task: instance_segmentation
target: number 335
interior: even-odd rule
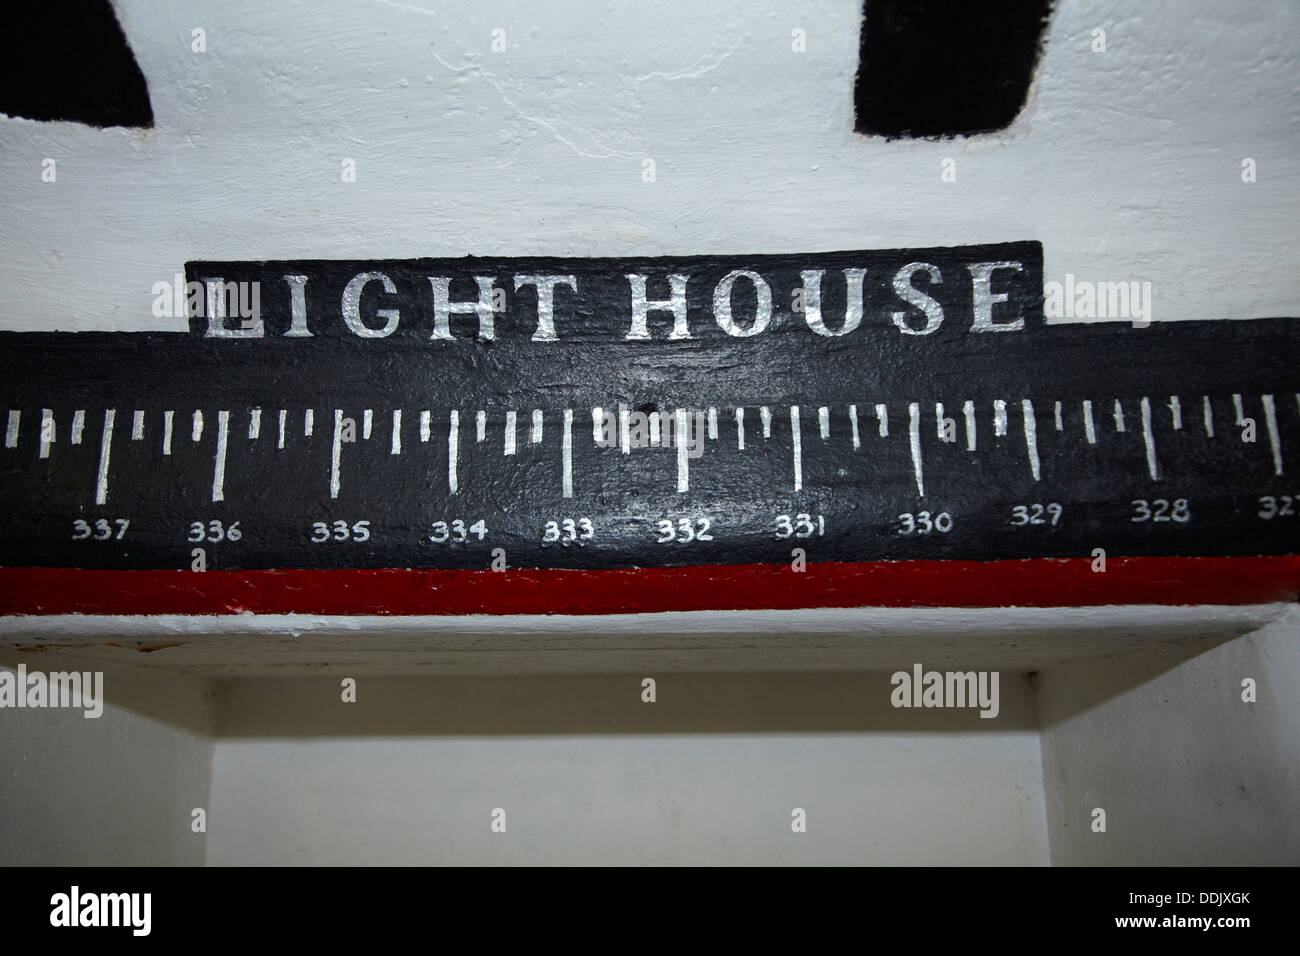
[[[369,540],[370,536],[370,522],[366,520],[357,521],[349,527],[347,521],[337,520],[331,524],[321,521],[312,523],[313,533],[311,541],[315,543],[323,543],[331,540],[339,542],[351,541],[362,542]]]

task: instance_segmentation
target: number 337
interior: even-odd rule
[[[88,540],[105,541],[111,538],[118,540],[123,538],[130,523],[128,519],[113,519],[112,525],[107,518],[94,520],[93,526],[83,519],[76,519],[73,523],[73,531],[72,540]],[[116,525],[116,534],[113,533]]]

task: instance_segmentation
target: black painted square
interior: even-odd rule
[[[4,65],[4,78],[0,85],[0,113],[42,121],[73,121],[100,127],[120,126],[150,129],[155,124],[146,82],[108,0],[83,0],[79,2],[44,1],[5,11],[10,18],[0,35],[0,60]]]
[[[859,132],[890,137],[940,137],[990,132],[1006,128],[1023,108],[1038,57],[1052,0],[1005,0],[996,4],[974,3],[964,0],[866,0],[860,40],[860,57],[855,92],[856,127]]]

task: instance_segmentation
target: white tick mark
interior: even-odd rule
[[[562,444],[562,498],[573,498],[572,451],[572,432],[573,414],[572,409],[565,409],[563,421]]]
[[[336,499],[339,493],[341,482],[340,466],[343,422],[342,410],[335,409],[335,423],[331,454],[330,495],[331,499]]]
[[[802,452],[800,410],[798,405],[792,405],[790,409],[790,414],[792,434],[794,477],[794,490],[799,492],[802,488],[803,471],[802,466]]]
[[[920,412],[918,403],[909,403],[909,440],[914,469],[914,476],[918,491],[918,495],[923,499],[925,495],[924,488],[921,445],[920,440]]]
[[[1274,398],[1272,394],[1261,396],[1265,416],[1266,426],[1269,437],[1275,471],[1275,475],[1281,476],[1283,472],[1283,463],[1280,445],[1280,438],[1276,414]]]
[[[105,413],[96,486],[96,504],[101,505],[105,504],[107,497],[112,435],[115,417],[115,409],[107,409]]]
[[[513,410],[506,412],[504,431],[504,445],[503,454],[507,456],[515,455],[516,449],[517,413]]]
[[[1037,443],[1036,419],[1034,410],[1031,400],[1022,398],[1022,409],[1023,429],[1032,477],[1036,481],[1041,480],[1040,469],[1040,461]]]
[[[677,450],[677,493],[685,493],[689,488],[689,466],[687,432],[687,414],[685,408],[677,408],[675,412],[676,427],[675,431]]]
[[[55,439],[55,425],[52,409],[42,409],[42,420],[41,424],[39,457],[44,459],[49,457],[51,444]]]
[[[1140,407],[1143,437],[1149,474],[1152,480],[1158,480],[1158,465],[1154,443],[1154,438],[1152,430],[1152,420],[1150,404],[1148,397],[1143,396],[1140,401]]]
[[[457,410],[451,410],[449,417],[448,460],[448,484],[450,493],[454,494],[458,492],[458,482],[457,465],[459,442],[459,414]]]
[[[214,473],[212,489],[212,502],[224,501],[224,479],[225,475],[229,420],[230,414],[228,410],[219,410],[218,415],[218,431],[214,464]]]

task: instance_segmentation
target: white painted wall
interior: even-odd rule
[[[885,143],[852,134],[851,89],[856,63],[858,0],[801,3],[477,4],[402,2],[194,3],[128,0],[119,15],[150,86],[158,129],[138,132],[0,118],[0,329],[162,329],[183,324],[150,316],[153,283],[170,280],[187,259],[810,251],[1038,238],[1044,243],[1047,276],[1153,282],[1156,320],[1300,314],[1300,274],[1293,268],[1300,215],[1296,3],[1194,0],[1133,8],[1116,0],[1060,0],[1029,108],[1008,133],[946,143]],[[1041,755],[1033,724],[979,733],[862,722],[880,703],[854,697],[815,709],[837,678],[809,692],[809,711],[849,730],[793,732],[753,711],[731,728],[700,733],[617,723],[538,735],[509,724],[518,707],[497,707],[507,726],[488,736],[395,725],[392,711],[367,733],[283,732],[268,700],[305,698],[293,683],[227,684],[217,744],[204,737],[204,686],[167,682],[191,716],[161,720],[118,701],[99,723],[68,714],[5,714],[0,727],[0,862],[200,862],[204,849],[174,817],[205,791],[211,758],[209,863],[288,861],[1039,862],[1053,861],[1297,861],[1294,711],[1277,690],[1300,683],[1295,620],[1249,643],[1235,642],[1175,668],[1176,657],[1043,670]],[[1225,692],[1243,669],[1259,670],[1274,693],[1246,712]],[[1086,840],[1075,822],[1094,799],[1113,808],[1105,840]],[[490,838],[484,807],[510,807],[510,842]],[[790,843],[789,807],[810,809],[807,839]],[[778,706],[783,697],[750,687],[750,705]],[[790,52],[791,28],[808,30],[808,54]],[[1088,49],[1095,26],[1108,30],[1108,53]],[[957,158],[957,183],[939,181],[943,158]],[[1241,183],[1240,161],[1255,158],[1259,182]],[[207,30],[208,53],[190,52],[193,28]],[[356,159],[357,183],[339,182],[342,159]],[[43,158],[57,159],[57,183],[40,182]],[[495,27],[507,30],[507,52],[488,49]],[[1133,688],[1138,661],[1160,676]],[[657,182],[641,181],[645,158],[655,159]]]
[[[343,703],[337,677],[203,679],[108,665],[106,714],[92,721],[73,711],[5,711],[0,727],[0,864],[548,863],[552,864],[859,863],[902,864],[1294,864],[1300,861],[1295,700],[1297,609],[1241,638],[1203,637],[1105,658],[1086,656],[1027,676],[1004,670],[999,719],[985,722],[969,711],[910,711],[891,708],[888,672],[660,673],[655,704],[640,701],[640,675],[359,677],[357,703]],[[87,665],[68,651],[24,654],[28,668],[54,670]],[[190,832],[190,810],[208,810],[208,833]],[[488,824],[495,807],[507,810],[507,833],[493,834]],[[1257,679],[1258,702],[1241,701],[1241,678]],[[789,830],[793,807],[807,811],[808,833]],[[1091,810],[1107,811],[1107,832],[1091,832]]]
[[[494,255],[609,255],[809,251],[1041,239],[1047,276],[1153,281],[1156,320],[1298,314],[1300,277],[1291,267],[1300,205],[1296,142],[1299,5],[1271,0],[1190,0],[1134,7],[1116,0],[1061,0],[1029,107],[1009,132],[953,142],[888,143],[851,132],[860,1],[591,4],[573,0],[446,5],[429,0],[300,2],[131,0],[118,4],[123,27],[150,85],[156,130],[96,130],[74,124],[0,120],[0,173],[6,212],[0,219],[0,328],[183,328],[150,315],[153,283],[171,279],[186,259]],[[1242,184],[1239,161],[1248,155],[1258,162],[1258,183]],[[1092,28],[1107,29],[1107,53],[1091,53]],[[808,30],[808,53],[791,52],[794,27]],[[940,163],[957,158],[957,183],[940,182]],[[56,184],[39,179],[44,157],[58,161]],[[190,52],[194,28],[206,29],[207,53]],[[357,182],[340,182],[344,157],[357,161]],[[507,51],[489,49],[495,28],[506,30]],[[657,182],[641,181],[645,158],[656,161]]]
[[[685,739],[646,736],[314,741],[222,741],[214,755],[213,828],[209,835],[210,864],[348,864],[381,862],[403,865],[774,865],[1043,864],[1047,856],[1036,734],[989,734],[971,742],[959,735],[703,735]],[[791,812],[797,806],[808,811],[808,832],[793,834]],[[507,811],[507,833],[490,832],[491,812],[499,806]]]
[[[861,864],[1046,863],[1047,850],[1040,755],[1027,682],[1007,674],[998,721],[983,720],[971,712],[903,712],[890,708],[888,674],[736,675],[660,675],[656,704],[642,703],[639,675],[581,677],[405,679],[360,678],[356,704],[341,703],[338,679],[242,680],[225,684],[213,770],[209,863],[584,864]],[[792,833],[792,809],[807,811],[807,833]],[[493,809],[506,810],[506,833],[491,832]]]

